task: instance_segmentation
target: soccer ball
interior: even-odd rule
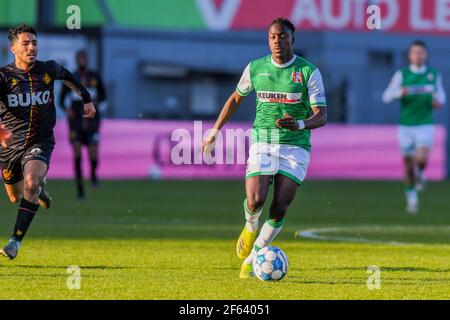
[[[150,179],[154,180],[158,180],[161,179],[162,174],[160,166],[156,165],[155,165],[151,167],[149,171],[149,175]]]
[[[276,247],[270,246],[259,250],[253,262],[253,271],[257,278],[263,281],[278,281],[282,279],[286,276],[288,269],[288,259],[286,254],[280,249]]]

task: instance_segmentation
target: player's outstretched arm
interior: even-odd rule
[[[212,152],[213,146],[218,133],[225,123],[230,119],[233,114],[237,109],[244,98],[244,96],[242,96],[236,91],[234,91],[225,103],[217,119],[213,128],[207,138],[203,141],[202,146],[202,152],[205,156],[208,153]]]
[[[63,85],[61,88],[59,98],[59,106],[62,111],[67,112],[65,104],[65,100],[67,95],[69,94],[70,90],[67,86]]]
[[[405,91],[402,86],[403,78],[401,71],[397,71],[393,76],[388,86],[383,93],[382,99],[384,103],[389,103],[395,100],[400,98],[407,93]]]
[[[69,88],[81,97],[84,104],[84,117],[90,118],[94,117],[96,111],[91,99],[91,97],[88,91],[72,73],[65,68],[54,62],[56,71],[56,79],[63,80],[63,83]]]
[[[0,123],[0,144],[3,148],[7,148],[8,145],[12,137],[12,133],[5,127],[5,125]],[[4,75],[1,71],[0,73],[0,88],[4,89],[2,88],[5,86],[6,80]]]
[[[313,129],[318,128],[324,126],[327,122],[327,108],[325,107],[312,107],[313,115],[309,118],[305,120],[304,121],[304,128],[307,129]]]
[[[444,105],[446,101],[446,97],[441,74],[438,74],[437,81],[436,92],[433,93],[433,100],[432,105],[434,109],[439,109]]]

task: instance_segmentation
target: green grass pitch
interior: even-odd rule
[[[41,210],[33,223],[16,260],[0,259],[0,299],[450,299],[450,182],[432,183],[421,197],[421,212],[417,217],[405,214],[402,183],[392,182],[307,181],[299,192],[288,213],[285,228],[274,244],[284,249],[290,260],[289,274],[281,282],[265,283],[256,279],[242,280],[238,278],[239,261],[235,254],[235,241],[243,225],[242,203],[244,196],[243,181],[104,181],[100,190],[91,190],[85,203],[74,201],[74,186],[72,181],[49,181],[48,188],[54,199],[54,207],[48,212]],[[7,241],[15,219],[16,207],[8,203],[3,191],[0,196],[0,244]],[[68,278],[67,267],[73,265],[80,266],[81,290],[68,290],[66,283]],[[369,290],[367,286],[367,267],[377,265],[381,271],[381,285],[379,289]],[[316,240],[295,236],[298,230],[312,230],[326,240]]]

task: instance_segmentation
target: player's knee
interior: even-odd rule
[[[427,166],[427,162],[425,161],[423,162],[418,162],[418,167],[420,170],[424,170]]]
[[[421,157],[417,159],[417,164],[420,166],[425,167],[427,164],[427,158],[425,157]]]
[[[39,176],[34,174],[29,174],[31,175],[27,175],[24,180],[24,191],[28,193],[29,194],[37,194],[39,189],[40,181]]]
[[[415,170],[414,167],[410,166],[406,167],[405,166],[405,171],[406,175],[411,176],[413,176],[415,174]]]
[[[81,153],[81,149],[75,148],[73,150],[73,154],[75,159],[81,159],[82,154]]]
[[[404,167],[407,174],[408,173],[414,173],[414,163],[406,162]]]
[[[247,207],[250,211],[254,212],[263,207],[265,199],[260,196],[261,195],[256,194],[250,197],[247,197]]]

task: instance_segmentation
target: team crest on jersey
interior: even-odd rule
[[[10,180],[13,176],[13,174],[11,170],[5,169],[2,171],[3,177],[3,179],[6,180]]]
[[[428,73],[427,78],[429,81],[433,81],[434,79],[434,74],[432,73]]]
[[[90,86],[93,87],[97,87],[97,80],[96,79],[92,79],[90,82]]]
[[[299,72],[295,72],[295,70],[292,74],[292,78],[293,82],[297,83],[301,83],[302,81],[302,74],[299,70]]]
[[[49,84],[51,81],[51,80],[50,76],[46,73],[45,72],[43,79],[43,80],[45,84]]]
[[[14,86],[18,85],[18,80],[16,79],[12,79],[11,82],[12,86]]]

